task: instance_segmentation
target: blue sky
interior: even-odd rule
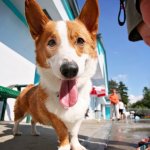
[[[100,11],[99,26],[99,33],[101,33],[102,34],[103,42],[106,52],[107,56],[107,60],[108,72],[109,80],[112,79],[118,81],[123,81],[129,89],[127,94],[137,97],[143,94],[143,90],[144,86],[150,87],[150,47],[147,46],[143,41],[137,42],[130,42],[128,39],[127,29],[126,24],[122,27],[121,28],[118,24],[117,18],[119,9],[119,0],[99,0]],[[78,0],[80,7],[82,6],[85,1],[86,0]]]

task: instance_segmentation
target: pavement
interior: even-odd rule
[[[106,150],[134,150],[136,149],[138,145],[137,145],[139,141],[141,141],[142,138],[149,137],[150,135],[150,120],[140,120],[136,122],[134,120],[130,120],[126,121],[122,120],[124,121],[119,121],[112,122],[112,126],[110,134],[109,134],[107,146]]]
[[[79,134],[79,139],[81,144],[85,146],[88,150],[135,150],[137,146],[137,142],[141,140],[141,138],[145,137],[150,136],[150,122],[146,121],[144,122],[140,121],[135,123],[135,122],[131,120],[125,121],[107,121],[87,120],[82,123]],[[24,123],[20,124],[20,129],[23,133],[23,135],[14,137],[12,133],[13,122],[0,122],[0,150],[53,150],[57,150],[57,144],[58,146],[57,137],[53,128],[46,126],[38,125],[37,127],[38,131],[42,134],[39,136],[31,136],[30,133],[30,124],[28,124]]]

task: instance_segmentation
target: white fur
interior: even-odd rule
[[[47,69],[39,67],[38,65],[38,69],[41,79],[40,83],[41,85],[48,95],[48,99],[45,103],[45,105],[48,111],[53,113],[59,117],[64,123],[66,125],[71,136],[71,147],[75,150],[84,150],[86,149],[82,146],[81,146],[78,140],[78,133],[80,126],[81,123],[85,115],[85,113],[88,107],[90,99],[90,95],[89,94],[92,87],[91,81],[90,79],[94,74],[96,70],[97,65],[97,61],[86,54],[81,55],[83,56],[78,56],[74,48],[70,46],[69,40],[67,34],[67,27],[65,22],[61,21],[60,20],[57,24],[56,28],[59,34],[61,43],[59,47],[58,52],[53,56],[47,60],[51,67]],[[67,109],[63,108],[63,106],[59,103],[59,99],[57,95],[58,95],[61,84],[61,80],[63,80],[63,78],[60,72],[60,67],[64,59],[66,59],[69,61],[75,61],[79,67],[79,71],[76,78],[77,82],[78,94],[78,99],[77,103],[73,106]],[[68,150],[68,146],[66,149],[64,147],[60,147],[59,150]]]
[[[128,119],[129,116],[130,118],[130,112],[123,112],[123,114],[126,120]]]
[[[52,68],[54,74],[59,78],[63,79],[63,77],[60,72],[60,67],[64,60],[72,61],[76,62],[79,68],[79,70],[77,76],[80,76],[84,71],[85,67],[85,63],[88,57],[88,55],[86,54],[81,55],[83,56],[78,56],[74,48],[70,45],[67,33],[67,26],[65,22],[63,21],[58,21],[56,25],[56,29],[60,36],[61,41],[60,45],[58,49],[57,55],[55,55],[48,60],[49,63]]]
[[[61,82],[57,77],[52,74],[52,70],[50,69],[44,69],[40,67],[38,67],[39,72],[41,76],[41,84],[44,89],[45,89],[49,96],[48,100],[46,102],[46,106],[49,111],[55,114],[61,118],[64,122],[75,122],[83,118],[85,114],[85,112],[89,104],[90,99],[89,95],[91,88],[91,82],[90,80],[91,74],[90,70],[92,70],[92,67],[88,68],[89,64],[87,64],[85,72],[81,77],[77,79],[78,94],[78,100],[76,104],[72,107],[68,109],[64,109],[60,103],[58,98],[57,95],[59,91]],[[92,63],[92,64],[96,66],[96,63]]]
[[[14,136],[18,135],[22,135],[22,132],[19,131],[19,123],[26,117],[26,113],[23,117],[16,121],[15,122],[13,129],[13,134]]]
[[[19,131],[19,126],[20,120],[19,120],[15,122],[13,129],[13,134],[14,136],[19,135],[21,135],[23,133]]]
[[[79,89],[79,93],[78,98],[79,96],[77,103],[72,107],[68,109],[64,109],[60,103],[59,104],[59,100],[57,96],[57,93],[49,92],[48,95],[49,93],[49,98],[46,102],[46,106],[49,111],[59,116],[63,121],[68,122],[74,122],[78,120],[83,118],[86,110],[88,106],[90,98],[89,100],[89,93],[91,89],[90,86],[91,88],[91,84],[92,83],[88,82],[84,84],[86,85],[85,87],[81,87],[81,89]],[[48,86],[52,85],[51,84],[49,81],[50,85],[46,85]]]
[[[58,147],[60,148],[57,150],[70,150],[70,145],[66,145],[62,147]]]
[[[31,126],[31,134],[34,136],[39,136],[41,134],[37,131],[36,127],[36,123],[33,123],[32,121]]]
[[[82,122],[82,120],[79,120],[81,121],[77,121],[76,124],[75,122],[71,129],[70,134],[71,139],[70,137],[71,140],[70,143],[71,141],[71,148],[74,150],[86,150],[86,148],[82,146],[79,142],[78,137],[78,133],[80,126]]]

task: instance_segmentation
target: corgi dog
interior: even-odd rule
[[[78,137],[78,133],[81,123],[84,118],[89,105],[90,97],[90,92],[92,87],[91,78],[94,74],[96,70],[97,64],[96,39],[98,28],[98,19],[99,15],[98,0],[86,0],[83,8],[79,16],[74,21],[52,21],[46,16],[42,9],[36,1],[37,0],[25,0],[25,13],[31,34],[31,35],[35,42],[36,65],[40,76],[40,81],[38,85],[30,85],[24,89],[17,99],[14,108],[14,120],[13,135],[20,135],[18,127],[23,118],[28,114],[32,116],[31,124],[32,134],[35,135],[39,135],[36,129],[36,122],[46,125],[52,125],[57,134],[59,142],[58,150],[87,150],[79,142]]]

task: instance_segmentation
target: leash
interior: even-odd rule
[[[126,19],[125,6],[125,0],[120,0],[120,6],[118,16],[118,22],[120,26],[123,26],[125,23]],[[123,20],[121,22],[121,13],[123,13]]]

